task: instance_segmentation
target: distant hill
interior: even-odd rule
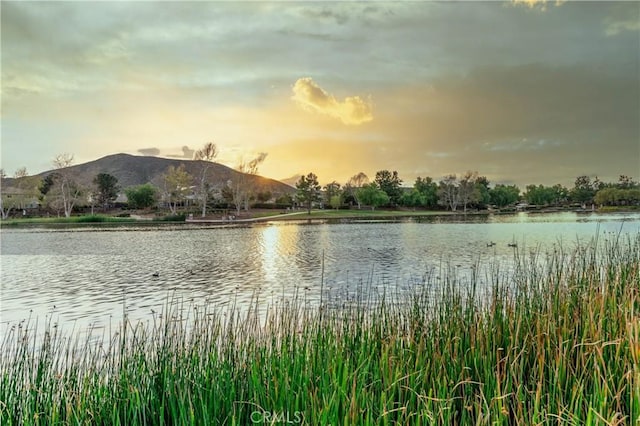
[[[302,176],[301,174],[297,174],[287,178],[281,179],[279,179],[279,181],[288,185],[292,187],[295,187],[296,183],[299,181]]]
[[[162,176],[170,166],[178,167],[184,163],[185,170],[194,176],[198,175],[201,165],[205,162],[192,160],[171,159],[147,156],[138,156],[126,154],[114,154],[86,163],[70,166],[68,170],[77,182],[86,185],[90,184],[98,173],[107,173],[116,177],[121,188],[148,183],[161,186]],[[234,180],[242,173],[218,163],[211,163],[208,173],[208,178],[211,183],[222,186],[230,180]],[[257,187],[262,191],[269,191],[274,195],[291,193],[295,191],[293,187],[272,179],[250,175],[249,179],[254,180]],[[43,178],[55,171],[50,169],[35,176]],[[8,178],[6,184],[11,185],[13,180]]]

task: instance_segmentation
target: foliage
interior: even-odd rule
[[[595,195],[594,202],[599,205],[615,206],[622,205],[635,205],[640,204],[640,189],[624,189],[610,187],[599,190]]]
[[[331,197],[329,201],[329,204],[332,208],[337,209],[342,205],[342,199],[341,195],[337,194]]]
[[[314,173],[310,173],[305,176],[301,176],[296,185],[297,192],[296,197],[301,204],[305,206],[310,214],[313,203],[320,200],[320,190],[321,188],[318,182],[317,177]]]
[[[438,187],[431,177],[421,178],[423,177],[417,177],[413,187],[410,191],[404,191],[400,199],[399,205],[410,207],[422,207],[433,208],[437,206],[438,200]]]
[[[475,182],[475,188],[474,192],[476,196],[472,203],[479,208],[486,208],[491,201],[490,190],[490,183],[486,176],[478,176]]]
[[[549,187],[542,185],[528,185],[526,188],[526,192],[522,195],[528,203],[536,205],[544,205],[559,204],[567,201],[568,195],[568,190],[559,184]]]
[[[130,187],[125,190],[125,193],[127,197],[129,207],[136,209],[145,209],[154,206],[158,200],[158,192],[155,186],[148,184],[141,185]]]
[[[376,173],[375,182],[378,188],[386,193],[389,199],[389,203],[393,205],[398,205],[402,196],[402,191],[400,187],[403,181],[399,177],[397,171],[391,172],[387,170],[382,170],[377,172]]]
[[[285,205],[290,207],[293,206],[294,201],[293,197],[289,194],[283,194],[276,199],[275,202],[277,204]]]
[[[413,187],[411,190],[403,192],[402,196],[400,200],[400,205],[407,207],[423,207],[426,203],[426,198],[418,191]]]
[[[95,176],[93,183],[96,185],[96,194],[99,205],[106,206],[117,198],[119,188],[117,184],[118,180],[115,176],[105,173],[101,173]]]
[[[272,197],[272,193],[269,191],[258,191],[255,196],[257,201],[261,203],[265,203],[269,201]]]
[[[515,204],[519,200],[520,196],[520,191],[518,187],[513,185],[498,184],[494,186],[496,187],[489,189],[490,203],[500,208]]]
[[[43,178],[41,183],[38,188],[40,192],[42,197],[46,196],[52,188],[54,185],[57,177],[58,177],[56,173],[54,172],[49,174]]]
[[[572,201],[577,202],[583,204],[591,203],[596,193],[597,189],[593,184],[589,176],[584,175],[576,178],[574,186],[571,190],[569,194]]]
[[[342,195],[341,190],[341,186],[338,182],[334,181],[324,186],[324,200],[327,205],[331,205],[331,201],[333,197],[338,196],[341,204]]]
[[[358,197],[364,205],[368,205],[371,206],[372,211],[377,207],[388,204],[390,200],[386,192],[379,188],[375,182],[373,183],[365,184],[357,191]]]
[[[358,199],[357,194],[358,189],[362,187],[365,184],[369,182],[368,176],[363,172],[359,172],[359,173],[351,177],[348,181],[343,188],[343,198],[345,202],[350,203],[355,202],[360,210],[361,207],[361,201]]]
[[[155,221],[166,222],[185,222],[186,218],[186,214],[177,214],[173,215],[169,215],[161,217],[156,218],[152,219]]]
[[[173,215],[177,215],[177,206],[185,200],[187,195],[190,191],[190,187],[193,181],[193,178],[185,169],[184,163],[179,166],[180,167],[169,166],[166,172],[163,176],[164,190],[164,200],[168,203],[170,210]]]
[[[430,208],[436,207],[438,203],[438,187],[431,177],[421,178],[422,177],[417,177],[413,187],[420,195],[422,199],[422,206]]]
[[[279,306],[265,318],[237,311],[223,313],[210,306],[187,306],[169,301],[165,310],[150,321],[134,324],[126,321],[106,339],[64,335],[55,325],[26,323],[8,330],[0,348],[0,422],[4,425],[35,424],[114,424],[141,425],[218,423],[223,424],[250,424],[273,413],[304,419],[304,424],[441,425],[634,424],[640,415],[640,319],[636,316],[640,301],[640,238],[616,244],[588,245],[569,253],[559,251],[542,262],[530,262],[528,256],[517,257],[513,274],[492,273],[485,288],[477,277],[470,284],[443,269],[442,280],[427,277],[420,291],[407,300],[390,299],[379,304],[369,302],[315,310],[300,299]]]

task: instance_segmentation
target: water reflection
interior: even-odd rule
[[[28,317],[32,310],[35,316],[53,315],[56,321],[82,328],[94,323],[97,327],[120,320],[126,312],[132,320],[149,318],[151,311],[159,312],[168,298],[223,307],[229,304],[247,305],[253,300],[273,304],[281,297],[300,297],[312,304],[320,300],[337,305],[361,298],[407,292],[424,284],[426,276],[433,282],[447,270],[464,277],[475,272],[475,266],[499,264],[504,271],[516,253],[533,257],[561,248],[568,251],[588,241],[598,232],[601,239],[616,238],[619,232],[634,234],[640,232],[640,215],[596,215],[569,213],[546,215],[526,214],[486,216],[446,222],[441,218],[430,220],[410,220],[397,223],[376,223],[302,224],[281,222],[240,228],[168,229],[112,229],[108,232],[86,230],[2,230],[0,265],[0,334],[5,326]],[[476,271],[485,280],[484,271]],[[507,245],[516,242],[517,249]]]

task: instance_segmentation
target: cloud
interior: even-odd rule
[[[627,31],[632,32],[640,31],[640,8],[635,4],[617,3],[612,7],[609,15],[604,19],[605,33],[608,36],[613,36],[618,35]]]
[[[189,160],[193,159],[194,154],[195,150],[191,149],[187,146],[183,146],[182,149],[183,154],[182,155],[176,154],[171,154],[167,155],[168,157],[185,159],[189,159]]]
[[[511,0],[512,5],[523,5],[531,9],[538,8],[542,11],[546,11],[546,6],[549,1],[547,0]],[[556,0],[553,2],[555,6],[559,6],[565,2],[565,0]]]
[[[297,79],[293,87],[293,97],[291,98],[304,108],[310,110],[341,120],[344,124],[351,125],[357,125],[371,121],[373,118],[371,100],[364,100],[358,96],[347,97],[341,102],[335,99],[335,97],[325,91],[309,77]]]
[[[155,148],[147,148],[139,149],[137,152],[146,156],[157,156],[160,154],[160,150],[159,149],[154,147]]]

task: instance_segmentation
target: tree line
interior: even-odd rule
[[[168,167],[159,182],[121,188],[117,178],[107,173],[98,173],[89,185],[78,183],[68,169],[73,163],[73,154],[58,154],[53,161],[54,171],[41,179],[29,175],[24,167],[15,172],[12,192],[5,190],[5,173],[0,169],[3,190],[0,202],[1,218],[6,218],[15,210],[22,210],[32,207],[34,198],[44,208],[69,217],[74,209],[81,205],[86,208],[107,210],[113,205],[119,194],[125,193],[128,207],[134,209],[145,209],[162,204],[174,215],[187,204],[199,206],[201,217],[206,216],[208,206],[216,205],[234,208],[238,216],[256,203],[285,207],[302,206],[310,212],[313,207],[334,208],[363,208],[396,207],[459,211],[465,212],[469,209],[503,208],[523,203],[539,206],[552,206],[578,204],[584,208],[588,206],[627,206],[640,204],[640,185],[628,176],[622,174],[617,182],[603,182],[585,175],[577,177],[572,188],[561,186],[527,185],[523,193],[516,185],[492,184],[476,171],[468,171],[462,175],[450,174],[437,181],[431,177],[417,177],[412,187],[404,187],[397,171],[379,170],[372,181],[361,171],[342,184],[334,181],[321,187],[314,172],[300,177],[297,182],[295,194],[272,194],[255,184],[259,167],[267,155],[263,153],[248,161],[241,161],[236,168],[240,173],[227,182],[211,182],[210,169],[219,152],[216,145],[211,141],[195,152],[193,159],[198,160],[198,168],[193,175],[187,172],[184,165]]]
[[[411,188],[403,188],[397,171],[381,170],[376,173],[374,180],[370,182],[367,175],[361,172],[350,178],[343,186],[335,181],[321,187],[314,172],[300,178],[296,185],[298,200],[310,211],[314,204],[326,205],[336,209],[345,206],[368,206],[373,210],[378,207],[401,207],[450,210],[485,209],[489,207],[502,208],[521,202],[538,206],[577,204],[586,209],[587,205],[609,206],[634,205],[640,204],[640,185],[629,176],[621,175],[616,183],[607,183],[600,181],[597,177],[593,180],[588,176],[578,176],[571,190],[559,184],[551,186],[537,185],[528,185],[522,193],[516,185],[497,184],[492,186],[487,178],[479,175],[477,171],[468,171],[462,175],[449,174],[437,182],[431,177],[417,177]]]

